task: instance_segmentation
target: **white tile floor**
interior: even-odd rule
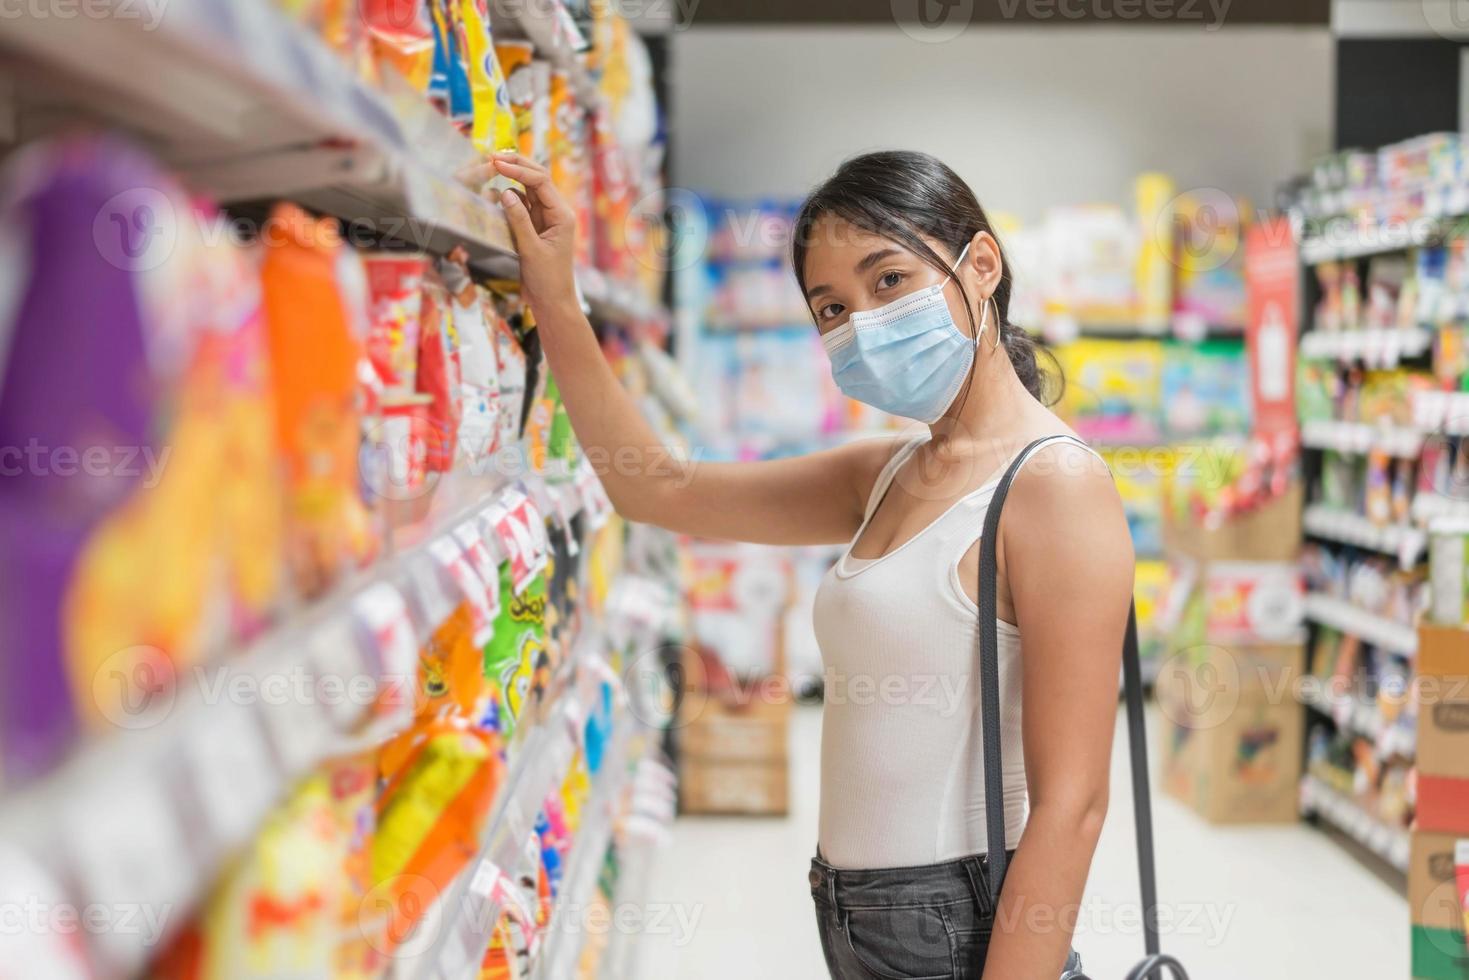
[[[1172,928],[1164,917],[1164,949],[1180,957],[1195,980],[1300,980],[1331,977],[1346,980],[1386,980],[1408,976],[1407,902],[1322,833],[1309,827],[1214,828],[1167,798],[1154,799],[1161,902],[1175,913]],[[798,709],[792,731],[792,813],[788,819],[682,818],[654,872],[648,902],[680,905],[691,928],[642,937],[638,976],[650,980],[720,980],[761,976],[809,979],[825,977],[805,877],[816,834],[819,709]],[[1122,977],[1139,956],[1131,800],[1128,792],[1124,733],[1119,729],[1114,757],[1113,802],[1092,874],[1076,940],[1090,974],[1100,980]]]

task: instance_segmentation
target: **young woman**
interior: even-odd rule
[[[1006,318],[1012,282],[1002,250],[972,190],[949,167],[922,153],[884,152],[851,159],[807,200],[795,224],[794,270],[843,392],[923,425],[913,436],[864,440],[798,458],[756,463],[699,463],[678,474],[662,467],[658,441],[608,367],[578,304],[572,276],[574,217],[544,170],[515,155],[496,157],[495,167],[527,190],[503,197],[521,259],[523,286],[579,440],[615,463],[600,475],[622,515],[693,535],[783,545],[851,542],[818,590],[815,626],[826,669],[818,855],[809,873],[826,961],[833,977],[1056,980],[1068,960],[1072,930],[1105,811],[1121,647],[1132,592],[1133,556],[1122,506],[1105,467],[1046,406],[1036,346]],[[989,907],[977,660],[978,540],[994,483],[1022,449],[1042,437],[1013,483],[996,541],[1006,840],[1014,852],[997,911]]]

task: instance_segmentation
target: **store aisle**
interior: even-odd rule
[[[1217,828],[1162,797],[1154,801],[1165,948],[1188,965],[1195,980],[1267,980],[1304,977],[1376,978],[1405,975],[1408,958],[1407,907],[1401,896],[1347,856],[1326,836],[1304,825],[1267,828]],[[675,826],[674,844],[660,857],[648,901],[669,907],[668,927],[644,937],[640,977],[712,980],[760,975],[804,979],[825,976],[804,875],[814,845],[818,802],[819,710],[797,710],[792,725],[792,813],[788,819],[681,818]],[[1092,976],[1121,977],[1140,955],[1131,802],[1127,787],[1125,734],[1119,725],[1113,775],[1114,798],[1078,925],[1077,941]]]

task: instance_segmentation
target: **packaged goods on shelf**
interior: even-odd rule
[[[1405,220],[1462,212],[1462,190],[1469,178],[1469,170],[1463,165],[1466,156],[1462,138],[1456,133],[1432,133],[1384,146],[1374,151],[1347,149],[1324,159],[1313,169],[1311,183],[1297,203],[1305,217],[1314,220],[1342,217],[1361,224]]]
[[[75,449],[6,482],[0,540],[35,573],[0,585],[0,598],[24,640],[0,661],[9,683],[0,734],[5,784],[3,882],[36,870],[73,906],[123,902],[171,914],[159,946],[134,933],[87,934],[62,947],[0,936],[0,961],[38,975],[382,977],[396,959],[446,975],[475,974],[516,919],[510,948],[543,977],[598,970],[599,944],[545,933],[554,912],[611,894],[639,789],[631,775],[657,765],[648,727],[668,724],[666,680],[627,673],[643,651],[682,637],[680,557],[670,536],[619,521],[575,436],[515,282],[486,283],[488,254],[510,255],[500,209],[446,176],[481,161],[486,149],[541,148],[549,107],[535,67],[553,59],[608,123],[602,131],[565,103],[562,151],[599,271],[594,310],[618,375],[638,378],[662,286],[656,235],[624,236],[626,203],[660,189],[647,93],[633,95],[637,37],[613,28],[593,78],[582,57],[553,43],[496,42],[484,3],[367,4],[358,16],[335,4],[286,4],[291,20],[246,0],[229,24],[182,13],[160,29],[164,50],[191,65],[222,36],[280,43],[268,85],[248,44],[221,75],[260,105],[310,119],[311,141],[345,154],[375,150],[402,185],[299,198],[347,225],[284,201],[228,225],[205,198],[191,198],[162,167],[119,139],[83,136],[21,148],[0,176],[0,219],[29,271],[6,317],[0,416],[10,444]],[[269,199],[271,155],[249,151],[232,166],[253,200]],[[418,249],[374,231],[384,216],[414,222],[432,212]],[[641,809],[644,836],[669,819],[671,803]],[[663,433],[674,428],[657,393],[642,398]],[[112,829],[86,826],[104,809],[118,817]],[[519,78],[498,74],[497,49]]]
[[[1166,334],[1172,331],[1193,339],[1213,331],[1240,332],[1246,319],[1242,240],[1254,212],[1247,203],[1215,190],[1179,192],[1167,175],[1144,173],[1135,180],[1131,211],[1111,203],[1052,208],[1038,227],[1016,226],[1005,233],[1018,272],[1012,309],[1017,321],[1055,340],[1071,339],[1077,332]]]
[[[1057,410],[1085,440],[1103,444],[1147,446],[1159,442],[1162,436],[1161,387],[1164,347],[1161,341],[1124,341],[1084,339],[1056,347],[1055,354],[1068,383]]]

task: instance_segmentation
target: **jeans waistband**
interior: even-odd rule
[[[930,865],[879,869],[837,869],[826,863],[819,855],[813,859],[808,880],[814,897],[838,909],[914,907],[939,905],[972,900],[982,909],[989,910],[987,856],[975,855]]]

